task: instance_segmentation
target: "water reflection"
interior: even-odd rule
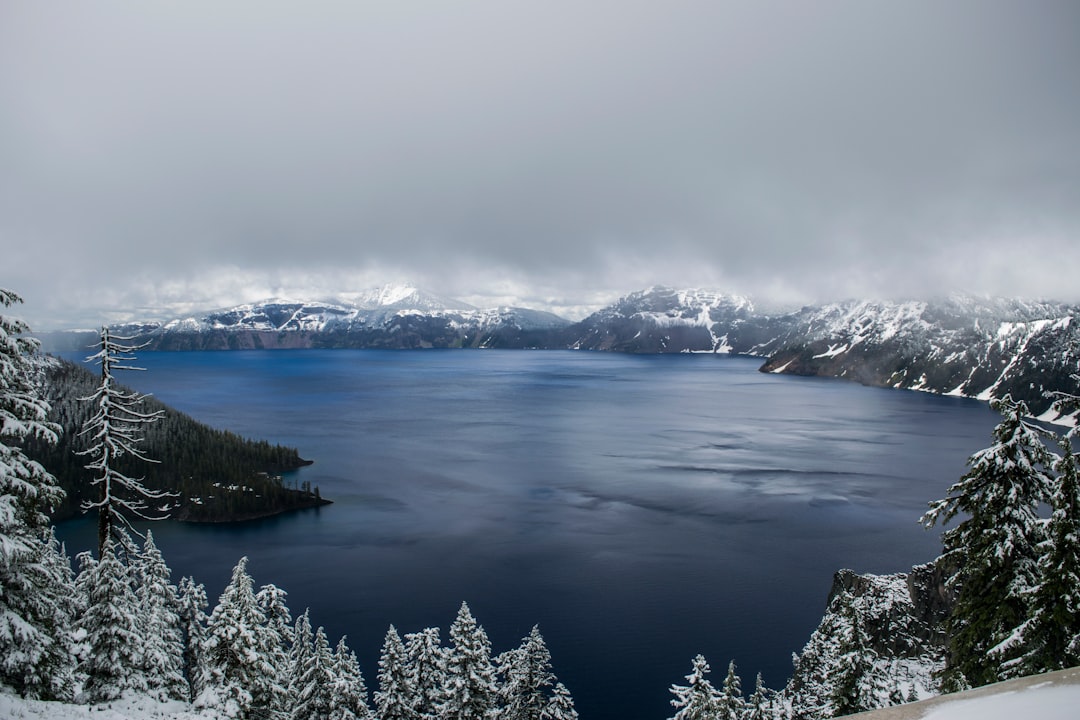
[[[582,718],[668,717],[667,686],[681,680],[690,658],[701,651],[717,668],[735,657],[748,684],[759,669],[774,687],[786,679],[791,658],[817,622],[835,569],[893,572],[933,557],[938,541],[915,523],[927,503],[964,471],[965,457],[988,442],[994,416],[979,403],[819,380],[758,374],[755,359],[704,356],[628,356],[585,353],[306,351],[302,352],[146,353],[139,360],[150,370],[132,379],[142,389],[214,426],[296,446],[316,463],[296,472],[336,502],[323,509],[236,526],[161,525],[154,533],[177,577],[193,573],[216,599],[238,557],[248,554],[255,581],[285,587],[295,613],[310,605],[313,621],[350,638],[371,684],[383,633],[390,622],[407,632],[431,625],[448,626],[463,598],[487,629],[497,650],[508,649],[538,622],[554,655],[555,669],[577,699]],[[78,520],[62,529],[71,551],[89,546],[90,523]]]

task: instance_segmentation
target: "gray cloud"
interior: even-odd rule
[[[4,3],[0,16],[0,282],[27,297],[26,316],[39,325],[96,323],[116,313],[227,304],[256,299],[258,293],[331,293],[401,278],[476,302],[526,300],[574,314],[649,284],[702,285],[795,301],[852,295],[911,295],[956,290],[1080,300],[1074,272],[1080,263],[1080,100],[1074,86],[1080,59],[1080,9],[1072,2],[588,2],[99,2],[56,8],[32,1]]]

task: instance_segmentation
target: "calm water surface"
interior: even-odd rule
[[[707,355],[647,356],[564,352],[494,351],[334,351],[143,353],[138,360],[149,372],[124,374],[124,381],[215,427],[294,446],[316,463],[289,478],[312,481],[334,505],[234,527],[158,523],[153,530],[177,580],[193,574],[215,602],[239,556],[247,555],[256,584],[273,583],[287,589],[294,614],[310,606],[313,624],[326,626],[332,640],[345,633],[373,687],[383,635],[391,622],[404,634],[431,625],[447,630],[463,599],[491,636],[495,652],[511,648],[538,622],[552,652],[555,670],[574,696],[583,720],[670,717],[668,685],[683,681],[695,653],[708,657],[719,685],[729,659],[735,659],[747,689],[759,670],[771,688],[786,682],[792,651],[799,651],[820,618],[835,569],[896,573],[935,556],[939,534],[921,529],[916,519],[964,470],[967,456],[988,444],[996,416],[979,402],[863,387],[844,382],[759,374],[759,360]],[[93,545],[92,521],[82,518],[60,527],[71,554]]]

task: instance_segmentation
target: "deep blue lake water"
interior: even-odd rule
[[[964,470],[968,455],[989,444],[996,417],[983,402],[864,387],[840,381],[760,374],[757,359],[704,355],[643,356],[547,351],[333,351],[142,353],[143,373],[125,373],[121,380],[213,426],[293,446],[316,464],[296,472],[336,502],[328,507],[230,527],[156,523],[153,532],[175,576],[192,575],[205,584],[213,606],[238,558],[247,555],[256,584],[273,583],[287,590],[294,615],[310,607],[313,624],[325,626],[332,640],[346,633],[373,687],[382,639],[391,622],[403,633],[438,625],[445,639],[460,602],[467,601],[498,652],[511,648],[537,623],[551,649],[555,671],[574,696],[583,720],[669,718],[669,684],[682,682],[697,652],[709,658],[718,685],[733,658],[749,690],[759,670],[770,687],[781,687],[789,675],[792,651],[799,651],[820,618],[834,571],[898,572],[936,556],[939,531],[925,531],[916,519]],[[59,532],[72,555],[93,545],[93,520],[65,522]]]

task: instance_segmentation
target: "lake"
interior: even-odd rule
[[[158,522],[153,531],[177,580],[189,574],[205,584],[213,606],[238,558],[247,555],[256,586],[271,582],[287,590],[294,615],[310,607],[313,624],[325,626],[332,641],[345,633],[373,689],[382,639],[391,622],[403,633],[438,625],[447,644],[448,629],[463,599],[489,633],[495,653],[511,648],[538,623],[551,651],[555,672],[573,694],[583,720],[671,717],[669,685],[682,682],[696,653],[707,656],[717,686],[734,658],[748,693],[759,670],[770,687],[782,687],[791,671],[791,653],[799,651],[820,619],[835,570],[894,573],[931,559],[939,552],[939,530],[925,531],[916,520],[965,470],[966,457],[989,444],[997,416],[980,401],[858,386],[844,381],[760,374],[758,359],[707,355],[631,355],[558,351],[299,351],[141,353],[145,373],[124,373],[121,380],[213,426],[292,446],[314,462],[289,478],[318,485],[331,506],[244,524],[217,527]],[[93,518],[63,523],[58,531],[72,555],[94,544]]]

